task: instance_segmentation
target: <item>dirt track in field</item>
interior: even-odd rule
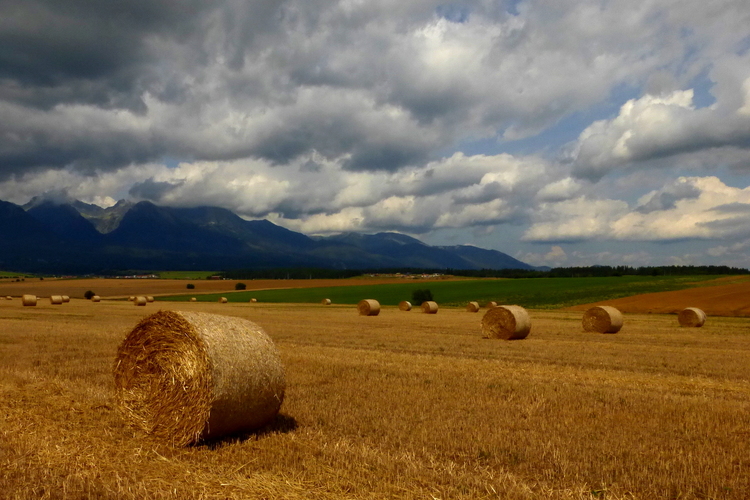
[[[575,306],[565,310],[574,311],[583,311],[595,305],[610,305],[626,313],[677,313],[687,307],[696,307],[701,309],[709,315],[724,316],[750,316],[750,277],[727,277],[703,283],[699,287],[676,291],[643,294],[612,300]]]
[[[136,295],[171,295],[185,293],[197,294],[235,291],[235,285],[239,282],[245,283],[248,291],[253,290],[339,286],[352,286],[397,283],[403,283],[407,280],[403,278],[372,278],[293,280],[183,280],[153,279],[48,279],[27,278],[25,281],[19,282],[7,280],[0,281],[0,297],[10,296],[19,297],[24,294],[31,294],[46,298],[52,295],[67,295],[74,298],[82,298],[87,290],[91,290],[103,298],[115,298]],[[416,282],[441,281],[452,278],[419,278]],[[195,284],[195,289],[189,290],[185,287],[189,283]]]

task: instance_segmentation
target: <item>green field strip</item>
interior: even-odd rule
[[[192,296],[201,302],[215,302],[221,297],[227,297],[229,302],[248,302],[252,297],[263,303],[317,303],[327,297],[335,304],[355,304],[364,298],[376,299],[384,306],[394,306],[404,300],[411,300],[412,292],[417,289],[429,289],[439,305],[463,307],[468,301],[477,301],[481,304],[491,300],[504,304],[517,304],[528,308],[551,309],[648,293],[677,290],[695,287],[697,282],[715,279],[715,276],[623,276],[621,277],[500,279],[491,279],[427,282],[409,282],[393,284],[262,290],[203,294],[183,294],[155,298],[161,301],[188,301]]]

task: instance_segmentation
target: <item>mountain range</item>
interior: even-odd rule
[[[347,233],[323,237],[312,237],[289,230],[265,220],[246,220],[226,209],[208,206],[189,208],[159,206],[147,201],[135,203],[123,200],[107,209],[75,200],[53,200],[37,197],[23,206],[0,200],[0,269],[37,272],[82,274],[112,272],[122,270],[216,270],[288,267],[311,267],[339,269],[415,268],[444,269],[535,269],[529,265],[498,251],[469,246],[431,246],[409,236],[390,232],[374,234]]]

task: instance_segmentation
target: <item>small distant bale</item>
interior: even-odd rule
[[[529,335],[531,327],[531,321],[527,311],[523,307],[515,305],[502,305],[490,309],[484,315],[481,322],[481,329],[483,338],[514,340],[524,339]]]
[[[150,303],[154,302],[154,297],[152,296],[146,296],[146,299],[148,303]]]
[[[373,299],[362,299],[358,304],[357,308],[360,315],[367,316],[377,316],[380,311],[380,304],[377,300]]]
[[[250,301],[252,303],[256,303],[258,302],[257,299],[258,298],[251,298]]]
[[[326,298],[321,301],[322,306],[323,305],[331,305],[332,303],[331,299]]]
[[[24,294],[22,297],[22,305],[25,306],[36,306],[37,304],[37,296],[35,295]]]
[[[399,304],[399,310],[404,311],[410,311],[412,307],[412,304],[408,301],[401,301]]]
[[[197,302],[197,298],[195,297],[191,297],[190,300],[190,302]]]
[[[147,301],[146,297],[142,296],[137,296],[134,302],[134,304],[137,306],[144,306],[146,305],[148,301]]]
[[[623,316],[619,310],[610,306],[596,306],[589,309],[584,313],[582,322],[584,330],[588,332],[609,333],[616,333],[623,327]]]
[[[131,296],[127,299],[130,301],[135,301],[136,299],[136,297],[135,296]]]
[[[218,302],[224,304],[222,303],[227,303],[228,301],[229,300],[225,297],[221,297],[218,301]]]
[[[697,308],[688,307],[678,313],[678,321],[680,326],[685,327],[702,327],[707,319],[706,313],[702,310]]]
[[[438,304],[434,301],[424,301],[421,305],[422,312],[428,314],[437,314],[438,310]]]
[[[91,297],[91,301],[94,302],[99,302],[101,301],[101,297],[97,295],[95,295]]]
[[[467,304],[466,308],[467,312],[471,312],[475,313],[479,311],[480,307],[477,301],[472,301]]]
[[[260,326],[246,319],[196,312],[160,311],[141,320],[119,345],[114,365],[115,402],[126,421],[156,438],[174,446],[183,446],[259,428],[275,419],[283,402],[285,390],[285,375],[278,350]]]
[[[63,303],[69,303],[70,301],[70,297],[66,295],[62,295],[62,299]]]
[[[485,304],[486,309],[487,308],[493,308],[498,306],[498,303],[495,301],[490,301]]]
[[[50,304],[57,305],[61,305],[63,302],[63,297],[60,295],[54,295],[50,296]]]
[[[6,296],[6,300],[12,300],[12,296]]]

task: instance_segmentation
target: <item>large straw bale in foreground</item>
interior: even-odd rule
[[[436,302],[432,301],[425,301],[421,304],[421,308],[423,313],[432,314],[437,314],[438,310],[438,305]]]
[[[268,423],[277,415],[284,397],[285,377],[278,350],[260,326],[245,319],[197,312],[160,311],[139,322],[119,347],[114,367],[115,395],[119,407],[126,419],[149,434],[178,446],[258,428]]]
[[[358,304],[357,308],[360,315],[369,316],[377,316],[380,311],[380,304],[377,300],[373,299],[362,299]]]
[[[688,307],[678,313],[678,321],[680,326],[685,327],[703,327],[707,317],[705,312],[699,308]]]
[[[480,307],[477,301],[472,301],[467,304],[466,309],[469,312],[478,312],[480,308]]]
[[[584,313],[582,322],[584,330],[588,332],[609,333],[617,333],[623,325],[623,316],[619,310],[610,306],[596,306],[589,309]]]
[[[408,301],[401,301],[399,304],[399,310],[404,311],[410,311],[412,307],[412,304]]]
[[[526,338],[530,332],[531,326],[531,321],[527,311],[523,307],[515,305],[502,305],[489,309],[484,315],[481,322],[482,338],[492,338],[508,340],[514,340]]]
[[[145,306],[147,303],[147,298],[143,296],[139,296],[135,298],[134,304],[137,306]]]
[[[50,296],[50,304],[57,305],[61,305],[63,302],[63,297],[59,295],[54,295]]]
[[[37,304],[37,299],[36,295],[23,294],[22,298],[22,302],[23,306],[36,306]]]

